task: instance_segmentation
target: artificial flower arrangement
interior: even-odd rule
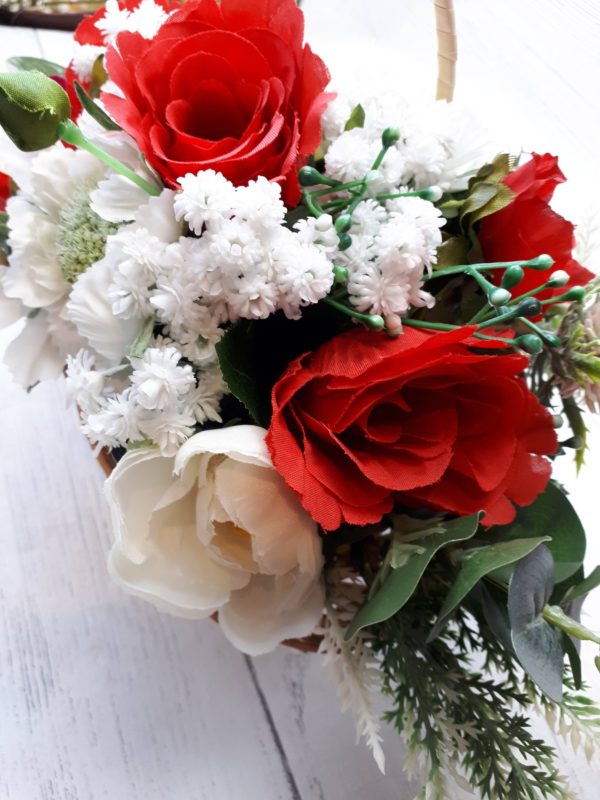
[[[381,692],[390,703],[386,717],[405,738],[409,763],[423,768],[425,798],[448,798],[452,782],[467,783],[483,798],[567,798],[550,746],[533,736],[524,712],[537,705],[591,757],[600,737],[598,712],[581,690],[580,639],[600,640],[578,621],[584,595],[600,583],[600,568],[584,576],[585,532],[563,488],[552,479],[552,460],[570,450],[582,462],[586,435],[581,406],[600,411],[600,309],[597,280],[574,256],[574,226],[550,208],[554,188],[565,179],[552,155],[482,157],[461,114],[447,103],[412,104],[397,97],[328,95],[328,69],[303,41],[303,17],[293,0],[191,0],[182,6],[163,0],[111,0],[75,31],[75,55],[66,68],[37,59],[15,59],[17,71],[0,75],[0,122],[17,147],[3,151],[1,321],[23,321],[5,356],[14,377],[28,388],[63,372],[84,432],[112,472],[105,486],[116,532],[109,570],[124,589],[175,615],[200,619],[214,616],[232,645],[253,656],[284,642],[324,654],[362,734],[384,769],[375,696]]]

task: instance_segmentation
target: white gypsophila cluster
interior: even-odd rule
[[[164,456],[173,456],[184,441],[191,436],[197,424],[220,422],[219,403],[226,390],[216,361],[199,371],[184,361],[181,351],[172,341],[157,336],[140,358],[128,357],[119,370],[101,368],[98,358],[88,350],[81,350],[76,356],[67,358],[67,389],[70,397],[79,407],[83,431],[88,438],[99,446],[112,448],[134,444],[156,444]]]
[[[402,197],[380,203],[372,199],[361,202],[353,213],[350,234],[353,242],[348,249],[335,255],[336,263],[348,269],[347,289],[350,302],[360,312],[384,316],[388,330],[401,326],[401,318],[412,307],[431,307],[434,301],[432,296],[423,290],[423,275],[435,263],[437,247],[441,244],[441,229],[445,220],[433,203],[417,197]]]
[[[89,81],[92,75],[92,71],[97,59],[105,53],[108,46],[114,43],[118,34],[124,31],[136,32],[147,39],[152,39],[169,16],[162,6],[152,0],[141,0],[137,7],[132,9],[120,8],[118,0],[107,0],[104,16],[95,22],[95,26],[101,35],[104,41],[103,45],[80,44],[74,41],[71,65],[80,81]]]
[[[195,283],[195,297],[207,314],[220,323],[241,319],[263,319],[281,309],[291,319],[299,318],[303,307],[317,302],[328,294],[333,282],[332,264],[325,250],[317,245],[313,238],[306,235],[303,227],[293,231],[283,226],[286,210],[280,196],[280,187],[263,177],[251,181],[247,186],[235,187],[220,174],[208,169],[195,175],[189,174],[180,180],[181,191],[174,196],[174,208],[177,219],[185,221],[197,238],[187,238],[181,243],[184,270]],[[334,234],[332,221],[329,216],[323,236]]]
[[[385,94],[363,97],[340,94],[329,104],[322,117],[326,150],[325,161],[327,176],[345,182],[362,179],[370,170],[381,148],[381,137],[385,128],[392,127],[399,129],[400,139],[389,150],[371,182],[370,192],[392,192],[403,186],[419,189],[435,185],[445,189],[465,188],[469,175],[494,154],[490,149],[486,135],[466,112],[442,101],[427,104],[410,102],[395,95]],[[354,109],[360,103],[365,113],[364,126],[345,131],[345,127]]]

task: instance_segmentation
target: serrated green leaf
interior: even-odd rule
[[[513,646],[518,659],[525,670],[545,694],[557,703],[562,699],[563,666],[564,656],[561,644],[562,636],[561,632],[550,625],[543,617],[544,609],[551,595],[554,583],[554,567],[552,555],[544,544],[540,544],[537,548],[519,562],[515,568],[509,584],[508,599],[508,608]]]
[[[348,628],[345,637],[348,641],[362,628],[382,622],[392,617],[403,607],[415,590],[430,561],[439,550],[453,543],[471,538],[477,530],[479,523],[479,513],[440,523],[444,528],[443,532],[435,532],[417,541],[421,552],[414,551],[411,557],[401,566],[390,571],[378,590],[357,613]]]
[[[57,63],[41,58],[25,56],[15,56],[7,59],[7,63],[20,71],[37,71],[49,77],[55,76],[64,77],[65,73],[65,68]]]
[[[554,581],[559,583],[565,580],[579,569],[585,556],[586,544],[585,532],[576,512],[566,495],[551,481],[544,492],[530,505],[519,509],[513,522],[505,526],[490,527],[489,536],[495,541],[505,541],[523,538],[551,537],[547,545],[554,559]],[[502,568],[495,575],[507,584],[511,573],[510,568]]]
[[[74,86],[76,94],[82,106],[89,115],[104,128],[111,131],[118,131],[122,128],[111,119],[97,103],[90,97],[86,93],[76,80]]]
[[[59,140],[61,124],[70,118],[71,108],[68,96],[59,84],[41,73],[41,72],[0,73],[0,124],[17,147],[26,152],[36,151],[51,146]]]
[[[363,128],[365,123],[365,112],[363,107],[361,104],[357,104],[352,111],[345,125],[344,130],[349,131],[356,128]]]
[[[264,405],[264,400],[259,392],[255,378],[248,368],[250,364],[250,356],[253,346],[253,337],[254,327],[249,323],[243,320],[228,330],[216,346],[217,355],[222,374],[230,392],[241,401],[257,424],[261,424],[267,412]]]
[[[454,610],[485,575],[500,567],[517,562],[529,554],[540,544],[549,540],[547,536],[537,538],[517,539],[465,551],[463,558],[463,565],[439,612],[438,618],[427,640],[432,641],[441,631]]]

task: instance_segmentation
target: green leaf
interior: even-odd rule
[[[138,335],[130,347],[128,355],[133,358],[142,358],[148,347],[154,331],[155,320],[156,318],[155,314],[151,314],[145,321],[143,326]]]
[[[7,59],[7,63],[20,71],[37,71],[49,77],[56,76],[65,77],[65,68],[54,62],[41,58],[25,56],[15,56]]]
[[[8,255],[8,239],[9,235],[8,216],[7,212],[0,212],[0,251]],[[3,262],[0,258],[0,264]]]
[[[568,658],[572,674],[574,685],[576,690],[580,690],[582,686],[582,668],[580,655],[575,644],[569,635],[563,632],[562,641],[563,649]]]
[[[363,128],[365,123],[365,112],[363,107],[361,104],[357,104],[352,111],[349,118],[346,123],[344,129],[345,131],[349,131],[356,128]]]
[[[571,601],[579,597],[584,596],[599,586],[600,586],[600,565],[591,572],[589,576],[579,583],[570,588],[565,595],[564,601]]]
[[[550,625],[542,616],[546,605],[551,595],[554,583],[553,575],[554,569],[552,556],[546,545],[540,544],[536,549],[518,563],[510,580],[508,596],[508,607],[512,641],[515,652],[522,666],[543,692],[556,702],[560,702],[562,698],[563,666],[564,656],[561,644],[562,636],[561,632]]]
[[[524,538],[550,537],[551,541],[546,544],[554,559],[554,581],[559,583],[565,580],[579,569],[585,556],[586,544],[585,532],[577,514],[564,492],[551,481],[544,492],[530,505],[518,509],[515,520],[508,525],[489,528],[489,536],[496,541],[505,541]],[[495,573],[497,578],[508,584],[511,569],[506,566]]]
[[[432,558],[440,549],[453,543],[471,538],[477,530],[479,523],[479,514],[467,516],[440,523],[443,528],[442,532],[435,532],[418,540],[418,550],[414,550],[409,558],[396,569],[391,569],[377,591],[357,613],[348,628],[345,637],[348,641],[362,628],[382,622],[395,615],[405,604],[412,595]]]
[[[485,575],[500,567],[517,562],[529,554],[540,544],[549,540],[548,537],[518,539],[464,551],[463,565],[455,581],[440,610],[438,618],[427,640],[431,641],[439,634],[454,610]]]
[[[76,94],[82,106],[88,114],[106,130],[115,131],[121,130],[121,127],[111,119],[97,103],[89,97],[77,81],[75,81],[74,86]]]
[[[251,354],[253,350],[254,326],[249,322],[242,320],[228,330],[216,346],[217,355],[223,377],[231,393],[242,402],[256,423],[260,424],[268,413],[254,376],[249,369],[251,362]]]
[[[575,461],[578,473],[584,463],[587,444],[587,438],[588,430],[585,424],[582,412],[576,401],[571,397],[569,398],[562,398],[563,409],[568,422],[574,436],[579,438],[581,442],[581,446],[575,449]]]
[[[468,255],[469,243],[465,236],[452,236],[442,243],[437,250],[437,260],[434,266],[434,270],[466,263]]]
[[[61,123],[69,119],[71,111],[68,95],[56,82],[39,72],[0,73],[0,124],[17,147],[25,152],[36,151],[51,146],[59,140]]]

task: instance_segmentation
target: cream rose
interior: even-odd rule
[[[239,650],[252,655],[268,652],[284,639],[310,634],[318,623],[323,609],[322,558],[317,528],[273,467],[264,440],[266,431],[256,426],[238,426],[197,433],[183,445],[174,459],[161,456],[154,448],[129,452],[119,463],[106,485],[106,493],[112,510],[116,539],[108,561],[112,575],[127,591],[151,602],[159,608],[182,617],[203,618],[218,610],[220,626],[227,637]]]

